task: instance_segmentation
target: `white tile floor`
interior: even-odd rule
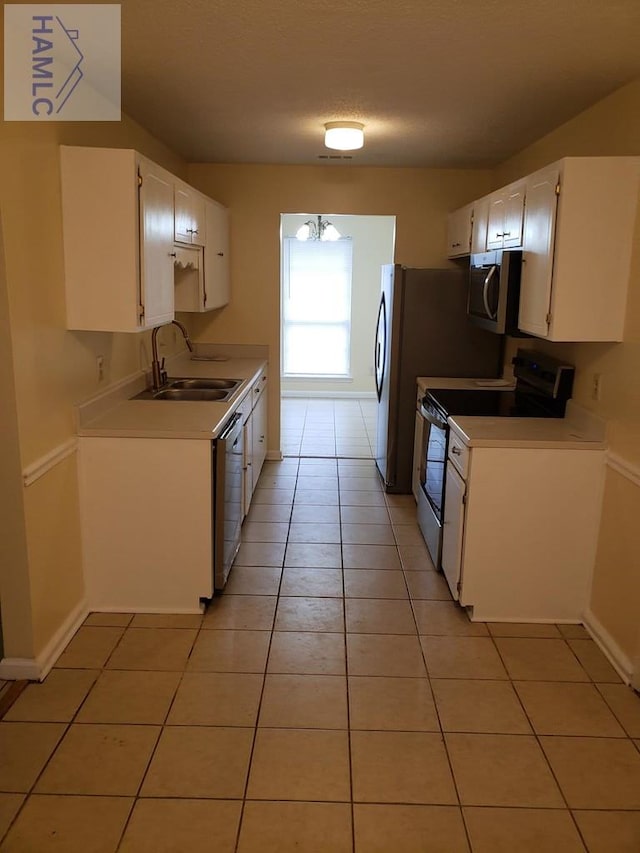
[[[204,616],[92,614],[42,685],[29,685],[0,723],[0,830],[1,853],[177,853],[290,853],[585,853],[637,853],[640,849],[640,700],[621,681],[581,626],[472,624],[450,598],[445,581],[434,570],[417,531],[412,497],[384,495],[371,459],[287,458],[282,463],[266,463],[244,532],[244,540],[225,593],[214,600]]]
[[[377,404],[374,398],[353,399],[347,398],[335,399],[286,397],[281,401],[281,444],[283,455],[289,456],[373,458],[375,451]]]

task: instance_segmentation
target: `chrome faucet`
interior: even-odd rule
[[[167,373],[164,368],[165,362],[165,358],[160,362],[158,357],[157,340],[157,335],[159,331],[164,326],[158,326],[153,329],[152,336],[152,367],[153,389],[158,390],[166,384],[167,380]],[[193,345],[186,329],[182,323],[176,320],[172,320],[171,323],[177,326],[181,331],[190,352],[193,352]]]

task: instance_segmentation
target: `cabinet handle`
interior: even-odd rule
[[[177,253],[175,252],[171,252],[173,253],[169,253],[169,257],[173,257],[173,258],[177,257]]]
[[[505,232],[501,235],[504,237],[509,237],[511,232]]]
[[[220,257],[223,257],[224,255],[224,253],[223,252],[219,252],[216,254]]]
[[[454,446],[455,447],[452,447],[451,451],[453,455],[461,455],[461,452],[459,448]]]

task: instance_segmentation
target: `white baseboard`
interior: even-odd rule
[[[42,681],[52,668],[88,614],[87,602],[84,598],[73,610],[40,654],[35,658],[5,658],[0,661],[0,678],[7,680],[23,680]]]
[[[631,683],[634,677],[634,672],[635,668],[633,662],[623,651],[611,635],[588,607],[584,615],[584,624],[594,640],[623,680],[627,685]]]
[[[335,398],[342,399],[353,399],[376,400],[376,395],[375,391],[371,392],[361,391],[309,391],[281,390],[281,398],[303,398],[326,399],[331,399]]]
[[[280,450],[276,451],[268,451],[266,455],[266,461],[282,461],[283,457],[283,453]]]
[[[31,658],[3,658],[0,662],[0,679],[8,681],[15,680],[23,680],[36,681],[40,680],[40,669],[36,660]]]

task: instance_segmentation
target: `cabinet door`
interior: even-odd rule
[[[253,490],[253,468],[252,464],[253,458],[253,422],[251,414],[244,425],[244,435],[243,476],[243,501],[244,515],[246,516],[249,512]]]
[[[203,311],[221,307],[229,303],[230,299],[229,242],[229,221],[228,210],[223,206],[213,201],[207,200],[205,207],[205,216],[206,238],[204,253],[204,280]]]
[[[558,166],[537,172],[528,179],[527,190],[527,202],[524,220],[523,243],[523,263],[522,267],[518,329],[543,338],[548,335],[552,280],[555,227],[557,206]]]
[[[205,226],[204,199],[197,191],[185,184],[176,184],[174,192],[174,238],[176,242],[198,245],[205,245]]]
[[[141,160],[139,164],[139,175],[141,182],[139,188],[140,246],[140,304],[141,327],[148,328],[170,322],[174,316],[174,285],[172,252],[173,246],[173,187],[170,175],[148,161]]]
[[[473,205],[468,205],[448,215],[447,226],[447,249],[448,257],[457,257],[469,254],[471,242],[471,229]]]
[[[488,205],[489,203],[487,234],[486,247],[488,251],[503,248],[503,240],[505,216],[505,198],[501,191],[489,196]]]
[[[525,182],[520,182],[510,186],[505,194],[503,241],[503,248],[516,248],[522,245],[524,211],[525,207]]]
[[[489,197],[488,196],[474,202],[473,209],[472,239],[471,244],[471,254],[482,253],[487,250],[487,236],[489,212]]]
[[[259,387],[259,397],[252,414],[252,473],[253,483],[252,488],[255,490],[262,468],[266,456],[267,434],[267,402],[266,383],[259,380],[262,384],[256,387],[257,391]]]
[[[446,471],[446,494],[444,514],[442,553],[441,560],[442,567],[452,595],[456,601],[459,597],[459,584],[462,572],[462,552],[464,521],[464,498],[466,487],[465,483],[459,475],[449,460]]]

